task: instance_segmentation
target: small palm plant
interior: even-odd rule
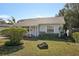
[[[12,20],[8,19],[10,25],[11,24],[15,24],[16,22],[15,18],[12,16],[11,15]]]
[[[23,28],[17,28],[11,27],[13,28],[8,28],[1,31],[1,34],[8,37],[10,41],[8,41],[4,44],[6,45],[11,46],[21,45],[21,39],[22,41],[24,34],[25,36],[26,30]]]

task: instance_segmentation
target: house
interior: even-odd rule
[[[12,26],[12,24],[5,23],[7,22],[5,20],[8,20],[6,19],[4,20],[4,18],[0,18],[0,31],[4,29]]]
[[[13,25],[7,24],[0,24],[0,31],[6,28],[8,28],[12,26]]]
[[[13,25],[9,24],[0,24],[0,28],[7,27],[11,27]]]
[[[26,34],[28,36],[40,36],[38,35],[44,33],[49,34],[47,33],[51,34],[49,33],[55,33],[59,34],[62,29],[63,29],[63,25],[65,24],[64,17],[48,17],[44,18],[37,18],[27,19],[23,19],[19,21],[15,24],[13,25],[19,27],[24,27],[29,30],[28,31]],[[60,29],[61,29],[61,30],[60,31]]]

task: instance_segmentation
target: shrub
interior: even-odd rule
[[[13,42],[11,41],[7,41],[5,44],[5,46],[16,46],[24,44],[20,42],[20,43]]]
[[[8,45],[17,45],[21,43],[20,41],[23,39],[23,35],[25,34],[26,30],[22,28],[9,28],[2,30],[1,33],[2,34],[8,37],[9,37],[10,41],[7,43],[5,44]]]
[[[72,35],[73,38],[75,42],[79,43],[79,32],[74,32]]]
[[[2,34],[4,36],[8,36],[6,37],[10,36],[9,28],[7,28],[2,30],[1,29],[0,34]]]
[[[50,34],[40,34],[38,38],[39,39],[45,39],[43,40],[47,39],[45,40],[49,39],[50,39],[50,40],[54,38],[58,38],[58,34],[52,33],[48,33]]]

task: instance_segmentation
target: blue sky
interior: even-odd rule
[[[16,20],[30,18],[43,17],[48,17],[55,16],[58,12],[58,11],[64,7],[64,4],[62,3],[34,3],[36,4],[32,3],[0,3],[0,17],[9,18],[11,17],[9,16],[14,16]]]

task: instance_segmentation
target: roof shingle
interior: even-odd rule
[[[65,24],[64,17],[48,17],[46,18],[37,18],[27,19],[23,19],[23,21],[15,24],[14,26],[32,26],[42,24]]]

